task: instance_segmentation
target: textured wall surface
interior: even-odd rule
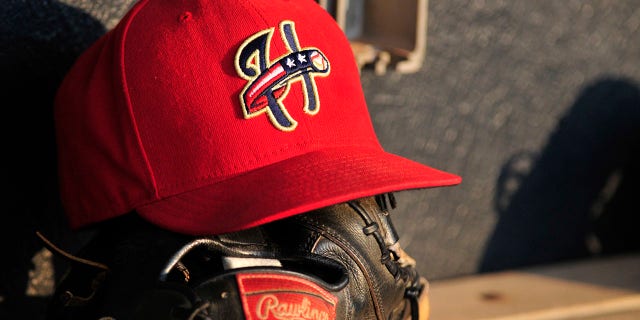
[[[399,194],[398,225],[408,252],[416,256],[424,274],[432,279],[637,249],[640,243],[631,226],[638,226],[637,210],[631,206],[632,180],[638,177],[640,138],[640,7],[635,1],[446,1],[430,0],[429,8],[427,56],[422,69],[414,74],[377,77],[370,72],[363,72],[363,82],[376,128],[383,145],[387,150],[463,176],[462,184],[453,188],[412,191]]]
[[[578,0],[557,1],[497,0],[429,0],[427,55],[422,69],[418,73],[377,75],[370,69],[363,69],[362,80],[374,123],[382,145],[387,150],[464,177],[461,186],[397,192],[399,207],[392,213],[406,250],[417,259],[421,273],[432,280],[568,259],[585,258],[640,249],[639,217],[631,202],[637,193],[631,183],[640,179],[640,7],[636,1]],[[1,224],[3,261],[0,271],[0,318],[38,319],[55,277],[63,270],[34,237],[34,230],[42,231],[66,249],[73,250],[89,235],[69,235],[57,197],[51,102],[58,83],[79,52],[117,23],[132,1],[29,1],[7,0],[0,10],[0,72],[5,89],[1,91],[5,115],[5,217],[12,222]]]

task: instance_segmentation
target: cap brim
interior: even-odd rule
[[[235,231],[256,226],[301,213],[359,198],[403,190],[457,185],[462,181],[460,177],[381,150],[352,148],[336,148],[312,152],[289,159],[191,191],[162,199],[136,209],[144,218],[161,227],[178,232],[196,235],[217,234]]]

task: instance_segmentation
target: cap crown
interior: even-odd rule
[[[59,89],[55,112],[57,126],[62,199],[75,227],[116,216],[152,202],[196,189],[317,150],[354,146],[381,150],[367,111],[357,68],[348,40],[330,15],[312,0],[286,1],[213,0],[175,1],[150,0],[137,3],[115,28],[103,36],[78,59]],[[246,191],[247,197],[260,195],[260,187]],[[309,170],[314,170],[314,164],[309,162]]]

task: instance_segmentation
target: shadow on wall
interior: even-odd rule
[[[638,198],[637,185],[640,180],[640,93],[638,85],[627,79],[602,79],[587,87],[559,123],[541,154],[537,156],[525,153],[516,155],[504,165],[497,183],[495,205],[499,215],[496,227],[487,244],[479,272],[487,272],[591,257],[626,253],[640,250],[640,212],[633,198]]]
[[[52,105],[55,92],[64,75],[78,55],[91,43],[106,31],[102,24],[88,15],[72,7],[53,1],[25,1],[11,0],[3,2],[0,11],[0,59],[3,111],[5,122],[4,146],[4,200],[3,221],[0,225],[2,262],[0,266],[0,319],[39,319],[44,313],[46,300],[53,290],[52,271],[56,269],[52,260],[34,232],[40,231],[56,243],[73,250],[81,245],[83,235],[73,235],[69,232],[58,197],[54,130]]]

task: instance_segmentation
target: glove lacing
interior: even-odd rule
[[[410,302],[411,319],[415,320],[419,320],[419,305],[418,300],[424,288],[424,284],[420,282],[420,277],[415,268],[415,262],[403,252],[398,243],[398,237],[388,213],[388,204],[392,209],[396,207],[396,200],[392,193],[388,193],[375,196],[376,202],[382,211],[381,221],[389,232],[386,236],[386,241],[381,233],[379,225],[359,203],[355,201],[349,201],[348,204],[352,209],[358,213],[365,223],[363,231],[366,235],[373,236],[379,246],[381,253],[381,261],[396,281],[401,280],[408,284],[405,289],[404,298]],[[403,261],[408,258],[411,261]]]

